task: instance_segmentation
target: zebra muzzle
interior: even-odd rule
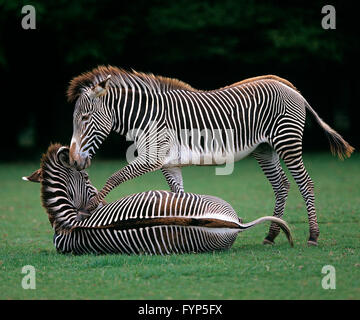
[[[80,171],[85,169],[89,167],[91,163],[91,161],[90,157],[88,153],[81,152],[78,148],[78,147],[77,143],[72,141],[71,146],[69,152],[69,160],[70,166],[74,167],[76,170]]]
[[[89,156],[84,157],[76,156],[74,158],[70,157],[70,165],[76,169],[76,170],[80,171],[85,169],[89,167],[91,163],[91,160]]]

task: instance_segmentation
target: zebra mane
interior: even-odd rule
[[[44,173],[48,167],[52,165],[56,160],[56,156],[57,152],[62,145],[61,145],[57,143],[51,143],[51,144],[47,150],[47,152],[43,154],[41,159],[40,166],[41,170],[40,175],[42,182],[46,176]],[[52,226],[53,226],[55,220],[55,216],[53,211],[49,209],[48,203],[47,203],[50,197],[50,193],[48,191],[48,187],[43,183],[41,183],[41,202],[43,207],[48,215],[49,220]]]
[[[56,157],[58,150],[64,146],[58,143],[51,143],[46,152],[42,156],[40,165],[41,169],[45,169],[47,166],[52,165],[55,163],[57,163],[57,157]],[[43,175],[41,175],[41,178],[43,178]]]
[[[145,86],[149,89],[156,91],[163,91],[179,89],[180,90],[188,90],[197,91],[188,84],[177,79],[154,75],[155,74],[138,72],[134,70],[128,71],[112,66],[99,66],[91,71],[83,73],[71,80],[67,92],[67,97],[69,102],[73,102],[85,91],[92,88],[105,79],[111,74],[111,82],[129,86],[134,84],[134,82],[142,86]]]

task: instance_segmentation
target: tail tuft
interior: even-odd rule
[[[321,119],[311,106],[305,101],[305,106],[314,116],[319,125],[320,125],[325,132],[328,139],[330,143],[330,148],[333,155],[336,155],[342,160],[349,158],[355,149],[355,148],[351,146],[348,142],[346,142],[340,134],[333,129]]]
[[[355,148],[350,145],[349,143],[344,140],[342,136],[323,122],[322,127],[323,127],[330,144],[330,149],[333,155],[338,155],[339,159],[343,160],[350,157],[353,152],[354,152]]]

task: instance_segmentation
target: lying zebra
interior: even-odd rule
[[[87,203],[98,191],[91,183],[86,172],[73,169],[69,164],[69,148],[54,143],[48,148],[47,153],[43,155],[40,168],[28,177],[22,177],[26,181],[41,182],[41,195],[42,203],[48,214],[50,222],[55,231],[54,240],[55,247],[59,252],[79,254],[90,253],[100,254],[109,253],[144,254],[162,254],[200,252],[206,252],[230,248],[236,238],[238,233],[266,221],[274,222],[284,231],[291,245],[293,245],[291,234],[288,225],[282,220],[275,217],[263,217],[248,223],[243,224],[231,206],[223,200],[212,196],[187,193],[176,193],[164,191],[149,191],[131,195],[108,204],[102,204],[88,217],[80,216],[79,211],[86,207]]]

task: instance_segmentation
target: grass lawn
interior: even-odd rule
[[[97,256],[88,255],[78,256],[57,254],[52,243],[53,233],[44,210],[40,203],[40,185],[22,181],[21,177],[29,174],[38,168],[39,163],[0,163],[0,299],[360,299],[360,156],[356,153],[349,159],[343,162],[326,153],[314,154],[305,154],[304,162],[315,184],[316,205],[320,230],[319,247],[307,247],[308,229],[307,216],[304,202],[293,179],[288,174],[291,186],[284,217],[292,229],[295,247],[291,249],[283,233],[278,237],[275,246],[265,246],[261,244],[269,225],[263,224],[239,235],[233,247],[228,251],[205,254],[195,254],[164,256],[123,256],[119,255]],[[226,176],[215,176],[215,167],[190,167],[182,169],[187,192],[216,195],[229,202],[246,222],[264,215],[273,215],[274,198],[271,187],[254,159],[247,158],[235,164],[234,174]],[[161,172],[154,172],[125,183],[110,194],[106,200],[111,201],[132,193],[153,189],[168,189]],[[95,186],[101,188],[108,176],[125,164],[120,161],[95,160],[88,171]],[[24,265],[33,265],[36,270],[36,290],[24,290],[20,284],[24,275],[20,272]],[[320,283],[324,276],[321,272],[324,265],[333,265],[336,270],[336,290],[324,290]]]

